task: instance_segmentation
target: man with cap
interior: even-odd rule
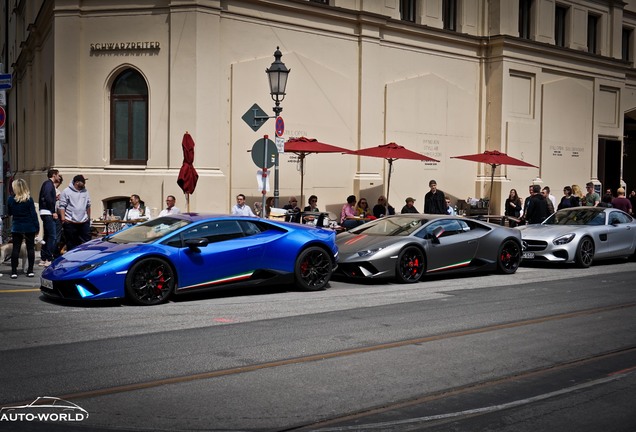
[[[437,184],[435,180],[430,180],[429,183],[430,191],[425,195],[424,200],[424,214],[447,214],[447,206],[446,202],[445,195],[442,191],[437,189]]]
[[[70,250],[91,239],[90,228],[90,211],[91,203],[89,194],[85,187],[86,180],[83,175],[76,175],[73,179],[72,183],[61,193],[60,200],[60,217],[63,227],[67,250]]]
[[[414,206],[415,199],[411,197],[407,197],[405,201],[406,205],[402,208],[401,213],[401,214],[412,213],[419,213],[417,209]]]

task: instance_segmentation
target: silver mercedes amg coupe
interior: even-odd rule
[[[590,207],[576,207],[559,210],[549,217],[541,224],[523,226],[519,228],[525,246],[523,254],[524,260],[530,260],[550,262],[575,263],[580,267],[585,268],[590,266],[594,260],[617,258],[627,258],[635,253],[636,243],[636,222],[633,217],[622,211],[614,208]]]

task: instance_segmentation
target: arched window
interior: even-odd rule
[[[148,157],[148,88],[143,76],[133,69],[127,69],[118,75],[114,81],[111,90],[111,137],[110,164],[146,164]]]

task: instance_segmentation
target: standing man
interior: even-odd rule
[[[552,201],[549,197],[553,195],[550,195],[550,190],[548,186],[547,186],[543,188],[541,193],[545,199],[547,207],[548,212],[548,216],[554,213],[555,209],[554,203]]]
[[[245,204],[245,194],[238,194],[236,197],[236,205],[233,205],[231,215],[247,216],[251,216],[255,217],[255,215],[249,206]]]
[[[43,236],[44,244],[41,250],[41,259],[38,266],[48,267],[53,261],[57,243],[56,225],[58,216],[56,212],[56,184],[60,178],[58,169],[49,169],[47,173],[47,180],[44,181],[40,188],[38,204],[39,204],[39,214],[43,224]]]
[[[551,190],[549,186],[544,186],[542,190],[542,192],[546,192],[546,194],[544,195],[552,204],[552,206],[555,210],[557,207],[556,198],[555,196],[551,194]]]
[[[164,216],[166,216],[174,214],[178,214],[180,213],[180,209],[176,207],[175,206],[176,202],[176,198],[172,195],[168,195],[166,198],[166,208],[162,210],[159,214],[159,217]]]
[[[620,186],[617,190],[617,197],[612,200],[612,207],[622,210],[630,215],[633,214],[633,208],[630,200],[625,197],[625,189]]]
[[[429,183],[430,191],[425,195],[424,200],[424,214],[447,214],[447,206],[445,196],[442,191],[437,189],[437,184],[435,180],[430,180]]]
[[[601,201],[600,195],[594,191],[594,185],[591,181],[586,184],[586,190],[587,192],[584,198],[582,205],[587,206],[597,206]]]
[[[90,230],[90,213],[91,203],[89,194],[85,187],[86,180],[83,175],[76,175],[73,179],[72,184],[63,191],[60,197],[60,218],[62,222],[67,251],[72,249],[91,239]]]
[[[529,203],[531,198],[532,198],[533,192],[533,186],[535,186],[531,184],[530,186],[529,184],[529,195],[525,198],[522,211],[521,218],[523,222],[523,223],[527,223],[527,211],[529,207]]]
[[[549,216],[548,211],[548,207],[546,202],[547,198],[544,197],[541,193],[541,187],[538,185],[532,185],[532,194],[530,198],[528,203],[528,207],[526,213],[526,220],[528,224],[539,224],[545,220]]]

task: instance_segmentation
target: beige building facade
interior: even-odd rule
[[[394,142],[441,161],[437,163],[399,160],[392,165],[390,201],[399,210],[407,196],[413,196],[420,211],[430,178],[454,200],[490,196],[490,166],[451,157],[497,149],[540,168],[497,167],[492,199],[494,213],[501,213],[509,190],[515,187],[523,197],[532,181],[550,186],[558,198],[564,185],[583,184],[591,180],[615,190],[622,182],[631,190],[636,187],[636,74],[632,63],[635,57],[636,1],[604,0],[377,0],[330,0],[322,2],[298,0],[139,0],[135,2],[111,0],[9,0],[3,5],[2,64],[12,76],[12,88],[6,92],[5,175],[26,178],[36,195],[48,167],[58,168],[67,180],[80,173],[87,177],[95,218],[107,207],[124,205],[131,193],[139,194],[149,208],[161,209],[166,194],[176,195],[178,208],[186,209],[184,196],[176,182],[183,158],[181,142],[186,130],[194,137],[198,186],[190,198],[191,211],[228,213],[238,192],[247,195],[249,204],[261,200],[256,167],[249,152],[258,139],[275,134],[273,118],[256,131],[242,118],[254,104],[273,116],[266,72],[278,46],[290,71],[282,113],[285,123],[284,138],[304,136],[352,150]],[[337,213],[350,193],[373,202],[385,192],[388,164],[382,159],[336,154],[309,155],[305,160],[304,195],[317,194],[319,207]],[[300,176],[297,156],[281,153],[279,166],[280,206],[292,195],[300,197]]]

